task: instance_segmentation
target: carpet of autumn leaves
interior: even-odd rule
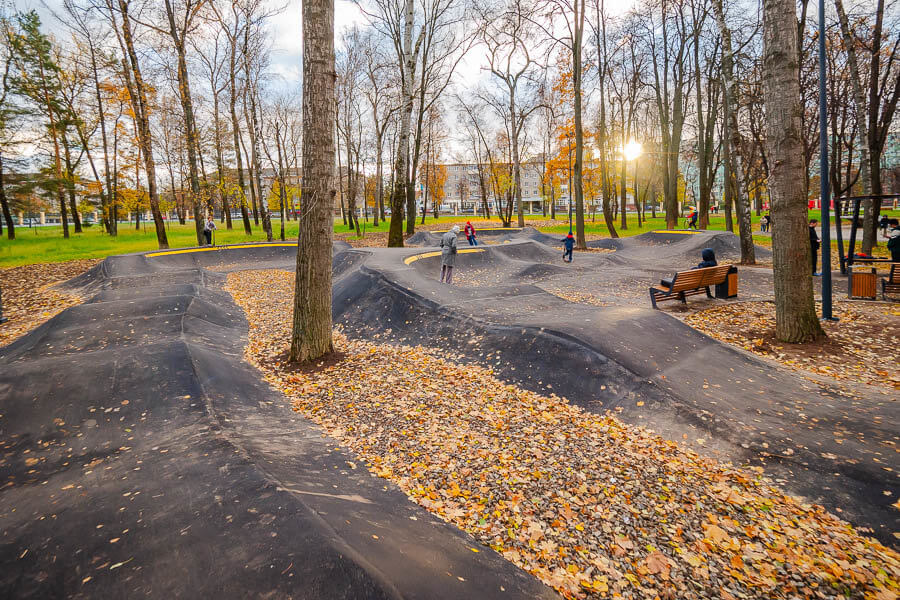
[[[833,303],[833,314],[839,321],[823,324],[828,338],[819,342],[799,345],[781,343],[775,337],[775,302],[737,302],[699,311],[684,317],[685,322],[706,334],[719,340],[801,370],[831,377],[843,381],[859,383],[880,387],[886,390],[900,390],[900,358],[896,350],[900,342],[900,311],[895,304],[844,301]],[[817,312],[821,312],[821,306],[817,305]]]
[[[90,259],[56,263],[34,264],[4,269],[0,269],[0,290],[2,290],[3,315],[10,320],[0,325],[0,347],[5,345],[51,318],[68,307],[78,304],[83,300],[78,296],[50,289],[54,285],[78,275],[100,262],[99,260]]]
[[[246,358],[261,369],[267,381],[290,398],[294,407],[359,456],[373,474],[392,480],[415,502],[463,530],[570,598],[852,598],[895,599],[900,588],[900,556],[819,507],[784,494],[764,479],[759,471],[718,463],[641,428],[622,423],[612,416],[588,413],[555,396],[546,397],[501,383],[487,369],[450,363],[435,350],[352,341],[336,333],[336,350],[344,354],[313,369],[297,370],[284,363],[290,333],[293,274],[275,271],[248,271],[229,275],[227,288],[248,315],[250,327]]]

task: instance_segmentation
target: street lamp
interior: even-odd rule
[[[822,306],[822,319],[828,321],[837,321],[832,312],[831,242],[830,229],[830,203],[827,119],[825,36],[825,0],[819,0],[818,13],[818,33],[819,115],[820,143],[820,189],[822,228],[822,284],[821,288]]]

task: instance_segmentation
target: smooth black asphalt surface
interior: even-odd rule
[[[260,266],[290,265],[291,249],[209,254],[112,258],[73,284],[95,294],[88,303],[69,309],[0,352],[0,598],[453,598],[554,598],[553,591],[462,532],[415,505],[390,483],[374,476],[309,423],[291,411],[286,400],[260,382],[260,376],[240,359],[247,332],[244,316],[221,289],[223,275],[197,267],[223,268],[235,259]]]
[[[225,270],[295,267],[293,246],[263,246],[207,252],[113,257],[68,285],[90,295],[90,301],[67,310],[0,352],[0,598],[118,597],[329,598],[556,598],[551,590],[486,548],[474,554],[475,541],[413,504],[389,482],[373,476],[299,415],[241,359],[247,325],[242,312],[222,289]],[[493,367],[500,377],[533,390],[558,393],[590,411],[619,410],[623,420],[651,427],[673,440],[705,438],[702,451],[722,459],[762,465],[786,490],[822,504],[891,545],[899,525],[889,501],[900,493],[896,454],[898,411],[890,396],[848,395],[719,344],[662,312],[633,305],[602,307],[571,303],[540,288],[540,283],[567,278],[583,286],[614,272],[653,282],[661,270],[684,268],[704,246],[715,246],[721,259],[734,254],[737,240],[724,234],[638,236],[617,242],[614,254],[578,254],[576,264],[563,266],[546,237],[529,230],[494,236],[498,244],[458,256],[457,268],[501,273],[497,284],[478,287],[440,285],[435,248],[355,249],[335,245],[334,319],[351,335],[443,348],[450,358]]]

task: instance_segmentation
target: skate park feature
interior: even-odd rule
[[[212,250],[196,249],[113,257],[66,285],[90,297],[0,351],[0,389],[8,399],[0,423],[4,477],[0,590],[16,597],[159,595],[178,592],[175,581],[190,582],[192,594],[243,597],[263,588],[290,595],[300,579],[319,597],[554,597],[552,590],[491,552],[471,552],[473,541],[368,474],[346,469],[350,457],[282,401],[242,359],[247,319],[222,288],[225,272],[250,269],[294,269],[296,244],[251,244]],[[740,255],[733,234],[663,232],[592,243],[613,252],[578,254],[572,266],[560,263],[557,238],[526,229],[492,236],[499,244],[460,249],[457,271],[491,271],[487,284],[440,285],[440,254],[426,245],[402,249],[356,249],[335,245],[333,315],[348,336],[451,349],[463,360],[492,367],[501,378],[531,391],[557,394],[592,413],[616,409],[623,420],[649,427],[670,439],[705,438],[705,451],[718,459],[760,465],[787,490],[826,506],[890,545],[898,524],[885,490],[898,491],[894,478],[882,467],[897,468],[896,459],[881,450],[896,437],[897,409],[885,398],[858,407],[853,428],[862,435],[838,443],[827,433],[839,420],[834,392],[725,346],[646,304],[601,307],[572,303],[546,290],[556,281],[575,278],[583,287],[642,278],[651,283],[691,263],[702,248],[713,247],[722,262]],[[765,284],[764,272],[747,272],[748,287]],[[210,546],[222,549],[220,556],[188,549]],[[116,571],[140,565],[124,579]],[[802,410],[784,411],[803,399]]]

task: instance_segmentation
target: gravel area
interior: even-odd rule
[[[496,551],[570,598],[722,599],[864,598],[895,599],[900,588],[900,556],[821,508],[785,494],[754,469],[718,463],[644,429],[622,423],[613,416],[588,413],[555,396],[546,397],[499,382],[488,369],[454,364],[426,349],[351,341],[336,333],[336,356],[300,370],[284,362],[290,332],[293,274],[279,271],[249,271],[228,275],[228,290],[247,313],[250,327],[246,358],[304,414],[359,457],[359,465],[399,486],[410,499],[471,534],[483,544],[472,552]]]
[[[65,309],[82,302],[82,298],[76,295],[51,289],[53,285],[77,276],[100,262],[97,258],[58,263],[34,264],[4,269],[0,269],[0,286],[3,298],[3,316],[9,319],[6,323],[0,324],[0,347],[8,344],[20,336],[35,328]]]

